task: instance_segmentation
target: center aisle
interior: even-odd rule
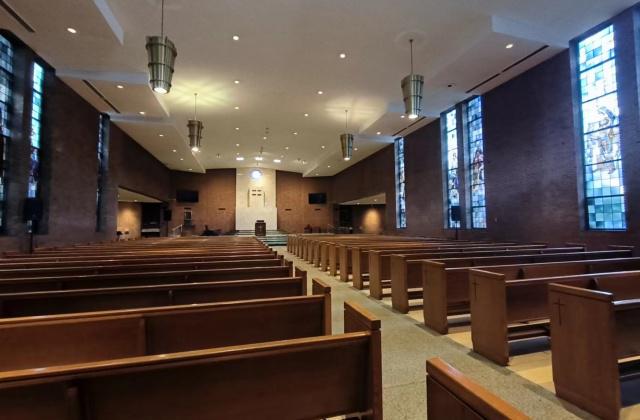
[[[351,287],[350,283],[344,283],[287,252],[286,247],[272,247],[287,259],[294,261],[294,265],[308,271],[309,287],[313,278],[320,278],[332,287],[332,309],[333,333],[341,333],[343,324],[343,302],[348,299],[357,302],[380,318],[382,323],[382,351],[384,418],[392,420],[424,420],[426,416],[425,360],[429,358],[441,357],[456,368],[513,405],[534,419],[558,419],[595,418],[588,414],[557,399],[554,394],[535,384],[524,379],[508,369],[486,362],[463,346],[446,337],[433,334],[411,317],[393,311],[380,302],[369,298],[366,294]]]

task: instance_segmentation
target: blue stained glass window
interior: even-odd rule
[[[397,138],[395,141],[395,165],[396,187],[396,228],[407,228],[406,211],[405,180],[405,175],[404,142],[404,138]]]
[[[458,150],[457,112],[455,109],[444,114],[442,119],[444,126],[444,134],[445,136],[444,143],[447,150],[446,156],[445,169],[447,200],[445,211],[445,216],[447,221],[446,226],[449,228],[460,228],[460,222],[454,222],[451,217],[451,210],[452,206],[460,206],[460,190],[458,166],[459,157]]]
[[[626,219],[620,132],[620,116],[617,89],[615,38],[614,27],[612,25],[588,37],[578,44],[578,52],[583,142],[585,202],[589,229],[598,230],[626,230]]]
[[[471,228],[482,229],[487,227],[486,220],[485,174],[484,165],[483,123],[482,108],[482,101],[481,97],[476,97],[467,102],[466,110],[467,114],[466,120],[469,158],[469,178],[471,205]]]
[[[40,159],[41,152],[42,118],[43,104],[42,97],[44,81],[44,69],[39,63],[33,63],[32,72],[32,98],[31,121],[31,134],[30,139],[31,145],[30,166],[27,196],[30,198],[35,198],[39,195],[40,179],[40,168],[41,164]]]
[[[12,103],[13,56],[13,47],[9,40],[0,35],[0,231],[5,230],[6,176],[5,168],[8,150],[8,141],[11,135],[10,124],[9,126]]]
[[[96,209],[96,231],[102,231],[102,224],[103,191],[105,187],[106,181],[108,162],[109,127],[110,121],[109,115],[101,114],[99,118],[97,144],[97,161],[98,165],[97,172]]]

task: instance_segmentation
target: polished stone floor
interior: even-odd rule
[[[419,311],[404,315],[392,310],[388,301],[378,301],[369,297],[368,292],[356,290],[348,283],[344,283],[288,253],[285,247],[274,247],[277,251],[302,269],[307,270],[309,277],[322,279],[332,287],[333,332],[342,333],[343,305],[344,300],[351,300],[361,304],[381,319],[382,328],[383,383],[384,415],[385,419],[401,420],[426,419],[425,361],[432,357],[440,357],[477,382],[518,408],[533,419],[570,419],[583,418],[590,419],[594,417],[557,398],[549,388],[548,372],[538,364],[540,356],[533,356],[531,368],[542,368],[542,381],[527,380],[516,370],[495,365],[474,354],[465,343],[468,337],[463,330],[449,336],[436,335],[421,324]],[[519,361],[516,366],[526,366],[530,361]]]

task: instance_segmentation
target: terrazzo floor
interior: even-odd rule
[[[407,316],[392,310],[389,298],[379,301],[369,297],[368,292],[355,289],[348,283],[344,283],[287,252],[285,247],[274,247],[278,252],[294,262],[295,266],[307,271],[309,280],[319,278],[332,287],[332,316],[334,333],[341,333],[343,329],[343,301],[348,300],[354,301],[365,307],[381,319],[382,327],[383,410],[385,419],[401,420],[426,419],[425,361],[429,358],[440,357],[471,378],[522,411],[533,419],[593,419],[596,418],[570,404],[557,398],[553,392],[549,351],[514,357],[508,369],[487,361],[470,350],[470,333],[467,326],[456,327],[447,337],[432,332],[422,325],[422,310],[411,311]],[[640,411],[634,409],[624,409],[622,419],[640,418]]]

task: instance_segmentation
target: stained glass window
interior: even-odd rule
[[[446,211],[447,227],[452,228],[460,228],[460,222],[453,221],[452,217],[452,206],[460,206],[460,193],[458,163],[458,147],[457,112],[455,108],[443,115],[444,131],[444,140],[443,142],[447,152],[445,160],[445,172],[447,200],[445,212]]]
[[[395,164],[396,186],[396,228],[407,228],[406,213],[405,179],[404,138],[397,138],[395,141]]]
[[[30,141],[31,145],[30,166],[27,197],[31,198],[35,198],[39,195],[40,173],[40,159],[42,127],[43,88],[44,80],[44,69],[39,63],[33,63],[32,74],[32,99],[31,122],[31,132]]]
[[[619,113],[615,53],[614,26],[608,27],[578,43],[578,52],[581,104],[584,163],[584,179],[586,210],[589,230],[626,230],[625,196],[621,155],[621,141],[619,125]]]
[[[8,140],[11,134],[9,124],[12,102],[12,86],[13,64],[13,49],[11,43],[4,37],[0,35],[0,231],[5,230],[6,174],[5,170],[8,148]]]
[[[486,228],[486,209],[485,186],[484,154],[482,100],[481,97],[476,97],[467,102],[466,111],[466,124],[468,144],[469,162],[469,179],[471,204],[470,208],[471,212],[471,228],[479,229]]]
[[[108,162],[109,125],[110,121],[109,115],[104,114],[99,115],[98,137],[97,142],[97,161],[98,165],[97,172],[96,209],[96,231],[102,231],[102,213],[103,201],[102,197],[106,181]]]

